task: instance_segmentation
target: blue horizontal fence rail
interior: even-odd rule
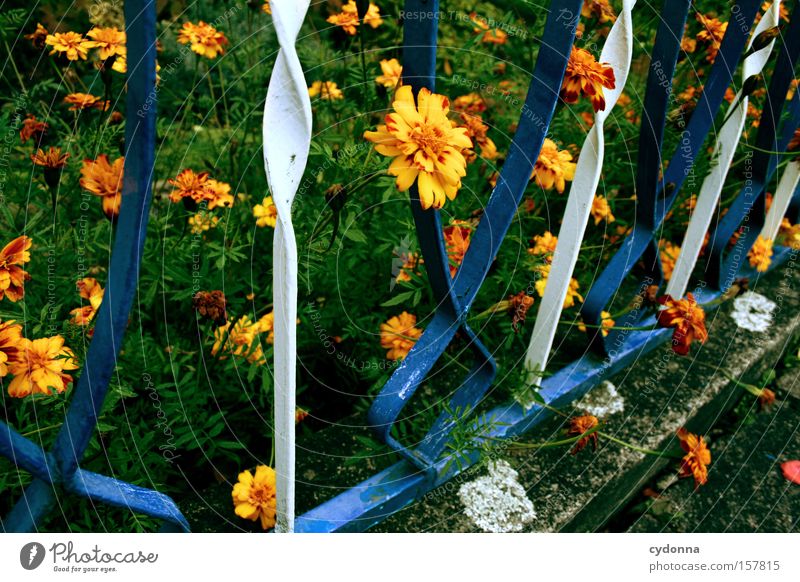
[[[451,408],[468,412],[477,408],[495,377],[496,367],[490,354],[466,323],[466,317],[516,213],[552,118],[582,6],[582,0],[553,0],[518,128],[496,185],[457,276],[451,279],[438,210],[422,210],[416,188],[410,191],[410,203],[427,272],[438,306],[431,323],[377,397],[368,415],[372,428],[403,460],[297,518],[297,532],[363,531],[470,467],[479,459],[477,440],[475,451],[460,454],[458,462],[443,453],[456,420],[443,412],[417,447],[410,447],[393,438],[392,427],[424,378],[460,330],[477,362],[451,398]],[[64,424],[49,453],[0,421],[0,452],[35,478],[1,527],[7,531],[34,531],[49,511],[61,491],[162,519],[166,530],[189,531],[189,524],[168,496],[81,469],[79,464],[93,433],[117,358],[136,289],[150,204],[155,142],[155,0],[126,0],[125,11],[128,42],[128,80],[125,177],[121,213],[116,231],[106,294],[97,318],[94,336]],[[729,26],[696,109],[687,127],[691,154],[676,150],[662,178],[662,143],[668,107],[672,80],[690,0],[663,0],[670,3],[657,33],[645,97],[636,182],[638,201],[636,226],[588,293],[581,313],[586,323],[599,323],[602,311],[638,263],[644,267],[639,283],[662,283],[656,235],[708,135],[744,50],[760,0],[739,0],[731,5],[738,26]],[[727,240],[748,220],[752,230],[740,237],[741,252],[745,257],[764,221],[764,191],[777,170],[778,155],[758,151],[784,151],[800,120],[800,95],[786,105],[785,96],[800,56],[800,19],[793,20],[778,40],[779,52],[761,119],[754,157],[755,186],[739,194],[712,237],[712,251],[705,268],[712,285],[699,285],[694,294],[701,305],[717,300],[737,276],[758,277],[758,273],[727,256]],[[564,406],[672,337],[672,329],[612,333],[605,341],[598,332],[586,335],[594,350],[544,379],[539,392],[546,405],[534,404],[529,410],[512,401],[485,414],[490,421],[478,440],[518,438],[549,416],[547,406]],[[434,91],[439,0],[405,0],[403,80],[417,92],[423,87]],[[776,246],[771,269],[794,257],[796,251]],[[789,215],[800,219],[800,187],[790,207]],[[654,314],[626,321],[640,325],[655,324]],[[567,24],[558,19],[562,14],[577,15]]]

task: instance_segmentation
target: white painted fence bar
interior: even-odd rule
[[[719,197],[744,128],[748,103],[748,96],[742,97],[741,89],[726,113],[727,119],[720,131],[715,147],[714,153],[716,160],[709,173],[704,180],[682,244],[680,252],[665,292],[674,297],[684,297],[690,279],[718,204]],[[760,73],[768,60],[775,41],[760,50],[746,57],[743,64],[743,81]],[[778,25],[780,13],[780,0],[776,0],[758,23],[747,45],[749,49],[753,39],[762,32]],[[780,216],[782,217],[788,207],[789,201]]]
[[[778,234],[782,220],[788,209],[797,186],[800,179],[800,163],[796,161],[791,161],[787,165],[781,177],[776,191],[766,217],[764,226],[761,233],[762,238],[774,241]]]
[[[604,142],[603,125],[624,89],[628,76],[632,57],[633,37],[631,13],[637,0],[625,0],[621,11],[608,36],[601,54],[599,61],[610,64],[615,73],[616,85],[614,89],[604,91],[606,106],[604,110],[595,113],[594,123],[582,146],[558,238],[544,295],[541,301],[525,359],[526,368],[531,374],[530,382],[538,386],[542,378],[537,372],[544,371],[549,357],[567,293],[581,247],[595,194],[601,175],[604,156]]]
[[[296,343],[297,291],[297,248],[291,217],[291,208],[308,160],[312,127],[311,105],[306,83],[295,48],[295,43],[311,0],[271,0],[272,16],[280,47],[267,92],[263,122],[264,161],[268,182],[278,214],[274,237],[273,263],[274,323],[274,375],[277,512],[276,532],[293,532],[294,526]]]

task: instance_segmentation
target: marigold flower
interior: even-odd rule
[[[567,103],[576,103],[581,93],[590,99],[595,112],[604,110],[606,105],[602,88],[615,89],[615,75],[613,69],[606,63],[598,63],[594,56],[587,50],[573,46],[567,66],[562,85],[560,96]]]
[[[63,336],[57,335],[52,337],[33,340],[22,338],[18,344],[16,358],[9,364],[9,372],[15,376],[7,388],[10,396],[20,398],[33,394],[51,394],[53,389],[58,393],[63,393],[74,378],[64,372],[78,368],[72,351],[64,345]]]
[[[82,166],[80,183],[81,187],[95,195],[101,197],[103,210],[107,217],[112,219],[118,216],[121,204],[121,193],[123,180],[124,162],[124,157],[118,158],[111,164],[106,154],[102,154],[95,160],[85,159]]]
[[[609,22],[613,23],[616,19],[616,15],[608,0],[584,0],[581,12],[583,17],[588,18],[594,17],[598,19],[599,22],[604,24]]]
[[[697,13],[696,18],[702,27],[701,31],[696,35],[697,40],[708,43],[706,61],[711,62],[715,59],[723,38],[727,29],[728,23],[722,23],[716,18],[710,17]]]
[[[104,101],[100,98],[90,94],[80,93],[73,93],[68,95],[64,98],[63,102],[70,105],[69,110],[72,111],[77,111],[91,108],[103,111],[107,110],[110,106],[110,101],[106,100]]]
[[[341,13],[331,15],[327,18],[327,22],[339,27],[347,34],[352,36],[356,34],[357,28],[360,24],[356,2],[353,0],[349,0],[347,4],[343,5]],[[375,29],[383,23],[378,6],[370,2],[367,12],[364,17],[364,23]]]
[[[206,186],[206,199],[208,202],[207,210],[212,210],[217,207],[223,207],[228,208],[233,205],[234,199],[230,192],[231,186],[227,183],[219,181],[215,179],[208,179]]]
[[[126,35],[125,31],[121,31],[115,27],[101,28],[96,27],[90,30],[86,35],[95,42],[95,46],[99,49],[99,58],[104,61],[112,57],[119,56],[126,56]]]
[[[750,266],[756,269],[756,271],[762,273],[767,271],[772,261],[773,251],[773,241],[764,237],[759,235],[753,246],[748,253],[748,258]]]
[[[774,404],[776,400],[776,394],[771,389],[767,388],[762,388],[758,397],[758,400],[762,410],[769,410]]]
[[[538,278],[535,283],[535,288],[540,297],[544,296],[551,268],[551,264],[544,264],[536,267],[534,271],[538,274]],[[581,302],[585,300],[579,292],[579,283],[575,278],[571,278],[565,299],[563,305],[564,309],[574,307],[576,299]]]
[[[670,280],[677,260],[680,253],[680,247],[667,240],[662,239],[659,244],[660,250],[660,257],[663,275],[665,280]]]
[[[558,238],[549,231],[545,231],[542,235],[535,235],[532,240],[534,246],[528,249],[529,254],[536,255],[550,255],[555,252],[558,240]]]
[[[397,90],[393,104],[394,112],[385,116],[386,125],[379,125],[376,131],[365,131],[364,137],[375,144],[375,150],[382,155],[394,158],[388,170],[389,174],[398,177],[396,182],[399,192],[407,191],[416,180],[418,186],[420,202],[423,209],[443,207],[446,199],[453,200],[461,185],[461,178],[466,175],[466,160],[461,152],[466,148],[472,148],[472,142],[466,134],[466,129],[452,126],[447,116],[449,109],[449,100],[445,96],[431,93],[427,88],[420,89],[416,105],[411,86],[402,86]]]
[[[36,153],[31,155],[31,159],[35,165],[54,170],[59,170],[66,166],[70,153],[62,153],[62,152],[60,147],[49,147],[46,152],[42,149],[37,149]]]
[[[582,416],[571,418],[568,430],[568,435],[573,436],[583,435],[598,426],[599,422],[597,418],[591,414],[587,414]],[[576,454],[585,448],[591,442],[593,446],[593,450],[597,450],[598,439],[598,435],[596,431],[579,439],[572,450],[571,454]]]
[[[711,454],[702,436],[695,435],[682,427],[677,432],[681,447],[686,453],[682,460],[679,476],[684,477],[693,476],[695,481],[695,489],[707,483],[708,475],[708,471],[707,467],[711,461]]]
[[[47,123],[38,120],[34,114],[28,114],[22,125],[20,132],[20,139],[23,144],[27,142],[30,138],[35,138],[35,142],[39,142],[42,136],[49,127]]]
[[[304,419],[308,417],[309,413],[309,412],[301,408],[297,407],[295,413],[295,423],[297,424],[301,423]]]
[[[309,89],[308,88],[309,95],[312,99],[318,97],[322,100],[329,100],[331,101],[344,99],[344,95],[335,82],[331,81],[314,81]]]
[[[508,312],[512,317],[512,328],[515,333],[519,331],[519,326],[523,324],[526,320],[528,310],[534,305],[534,298],[526,294],[526,291],[521,291],[515,295],[508,296]]]
[[[72,316],[71,321],[74,325],[83,326],[87,326],[95,316],[101,305],[104,295],[104,289],[97,280],[91,277],[80,279],[76,284],[80,297],[89,301],[90,304],[74,309],[70,312]]]
[[[262,204],[256,204],[253,208],[253,215],[256,219],[256,225],[259,227],[263,227],[268,226],[273,228],[276,226],[277,218],[277,208],[274,204],[272,196],[268,196],[263,199]]]
[[[612,320],[611,313],[606,311],[601,311],[601,323],[600,325],[602,336],[606,337],[615,324],[615,320]],[[586,325],[582,322],[578,323],[578,328],[580,331],[585,333],[587,330]]]
[[[53,47],[49,54],[62,53],[71,61],[87,60],[88,50],[97,46],[96,42],[85,39],[81,34],[74,32],[47,34],[45,41],[46,45]]]
[[[193,308],[203,317],[211,321],[217,326],[225,325],[227,321],[227,301],[223,292],[219,290],[211,291],[199,291],[193,296],[192,301]]]
[[[22,327],[14,321],[0,321],[0,377],[5,377],[8,373],[8,364],[17,358],[18,346],[22,338]]]
[[[592,205],[591,212],[595,225],[597,225],[604,220],[610,223],[615,221],[615,217],[612,213],[610,206],[606,198],[601,195],[595,195]]]
[[[499,28],[490,28],[488,21],[474,12],[470,14],[470,19],[473,24],[473,32],[476,34],[482,34],[481,42],[488,44],[506,44],[509,35],[503,30]]]
[[[264,0],[264,4],[262,6],[262,11],[267,14],[272,14],[271,6],[270,4],[270,0]]]
[[[400,265],[398,271],[394,270],[398,263],[393,263],[393,274],[396,272],[396,282],[411,281],[411,273],[418,274],[417,269],[419,264],[423,262],[422,257],[417,253],[412,253],[410,252],[399,255],[399,261]]]
[[[800,223],[793,225],[791,223],[787,218],[783,218],[780,230],[780,237],[784,246],[786,246],[794,250],[800,250]]]
[[[688,293],[684,299],[675,300],[668,294],[657,299],[659,303],[665,306],[658,314],[658,326],[666,328],[674,328],[672,340],[672,350],[679,355],[687,355],[693,341],[706,342],[708,335],[705,324],[705,312],[697,303],[692,293]]]
[[[195,234],[201,234],[211,229],[216,227],[219,220],[219,218],[210,213],[201,211],[188,218],[188,224],[192,233]]]
[[[257,337],[261,331],[258,324],[251,321],[249,316],[243,315],[232,326],[230,322],[217,328],[214,333],[215,340],[211,351],[212,355],[217,356],[221,350],[232,355],[245,358],[250,363],[261,365],[266,362],[262,349]],[[226,359],[226,355],[220,355],[218,359]]]
[[[422,330],[415,327],[417,317],[404,311],[400,314],[392,317],[386,322],[380,325],[380,338],[381,346],[388,350],[386,358],[395,361],[404,359],[415,344],[417,340],[422,334]]]
[[[180,44],[189,45],[192,51],[199,55],[210,59],[214,59],[219,55],[224,54],[228,40],[223,33],[219,31],[214,27],[200,20],[196,25],[190,22],[183,23],[177,39]]]
[[[32,239],[26,236],[20,236],[8,243],[0,252],[0,300],[6,298],[15,303],[24,297],[24,282],[30,280],[30,276],[21,266],[30,261],[30,255],[29,251],[32,245]]]
[[[176,178],[168,180],[168,184],[173,185],[174,188],[169,197],[172,202],[176,203],[185,198],[190,198],[198,203],[206,199],[206,192],[208,180],[208,172],[195,173],[192,169],[184,169]]]
[[[548,190],[554,187],[562,194],[566,186],[566,181],[571,181],[574,177],[577,164],[571,161],[573,156],[566,150],[559,150],[556,144],[546,137],[533,170],[531,178],[535,178],[537,184],[540,188]]]
[[[31,41],[32,45],[36,48],[40,49],[46,47],[46,40],[49,34],[47,30],[41,23],[37,23],[36,28],[33,32],[23,37]]]
[[[467,222],[458,220],[454,220],[452,224],[443,229],[444,240],[450,266],[450,271],[451,277],[455,277],[458,270],[470,245],[471,235],[472,230]]]
[[[476,115],[481,113],[487,109],[486,101],[479,94],[475,92],[456,97],[453,102],[452,107],[454,111]]]
[[[787,145],[787,151],[791,152],[795,151],[800,150],[800,126],[795,131],[791,139]]]
[[[483,158],[490,160],[497,158],[498,153],[495,143],[487,136],[488,126],[484,124],[482,118],[478,115],[472,115],[465,113],[460,113],[459,116],[463,124],[462,126],[467,130],[467,135],[475,144],[481,148],[481,154]],[[463,152],[470,163],[476,156],[470,149],[465,149]]]
[[[238,482],[233,486],[232,495],[236,516],[253,521],[259,520],[263,531],[272,528],[276,522],[276,475],[273,468],[263,465],[256,466],[255,476],[248,470],[241,472],[238,476]]]
[[[257,332],[262,334],[266,333],[267,335],[266,341],[269,345],[274,343],[274,310],[261,317],[255,324]],[[296,322],[299,323],[299,318]]]
[[[375,78],[375,82],[380,85],[388,89],[392,89],[402,85],[401,77],[402,75],[402,66],[396,58],[394,58],[387,60],[383,58],[380,62],[380,66],[383,74]]]

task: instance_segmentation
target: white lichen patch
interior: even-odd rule
[[[731,316],[739,327],[746,330],[754,332],[764,332],[768,330],[772,322],[772,314],[776,307],[775,303],[764,296],[754,292],[748,291],[735,299],[733,302],[733,309]]]
[[[527,524],[536,519],[533,503],[528,499],[525,490],[518,481],[518,474],[504,459],[488,462],[488,474],[462,485],[459,489],[459,497],[464,506],[464,512],[476,526],[484,531],[493,533],[518,532]]]
[[[624,399],[617,390],[615,385],[608,381],[604,381],[594,388],[581,399],[575,403],[575,407],[601,419],[616,413],[624,412]]]

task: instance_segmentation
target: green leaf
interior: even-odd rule
[[[408,301],[416,292],[414,291],[408,291],[399,294],[393,298],[390,299],[380,304],[383,307],[390,307],[398,305]]]

